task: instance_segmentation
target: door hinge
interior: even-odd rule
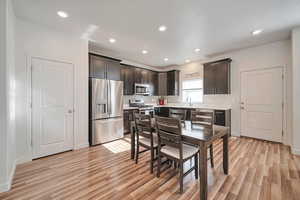
[[[284,110],[284,102],[282,102],[282,107]]]
[[[282,129],[282,136],[284,136],[284,131]]]

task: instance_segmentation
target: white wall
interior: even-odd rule
[[[297,27],[299,28],[293,30],[292,35],[292,48],[293,52],[292,56],[293,60],[293,67],[292,71],[293,75],[293,139],[292,150],[294,154],[300,155],[300,104],[299,106],[300,98],[300,27]]]
[[[38,25],[18,19],[17,18],[16,27],[16,72],[17,106],[16,111],[17,155],[18,163],[25,162],[31,160],[31,135],[27,124],[29,119],[28,115],[29,111],[28,98],[27,94],[30,89],[28,82],[28,66],[32,57],[39,57],[68,62],[74,64],[75,72],[75,77],[74,81],[75,87],[75,106],[74,129],[74,143],[75,149],[88,146],[88,42],[68,33],[57,32],[42,26]]]
[[[15,58],[15,54],[14,50],[15,45],[14,41],[15,37],[15,16],[13,10],[12,5],[10,0],[0,0],[0,59],[0,101],[0,117],[1,121],[0,128],[0,173],[0,192],[9,190],[11,185],[15,169],[16,148],[15,141],[15,82]]]
[[[221,55],[202,62],[196,62],[176,67],[171,67],[168,69],[177,69],[181,70],[181,75],[180,79],[182,80],[186,74],[198,72],[199,77],[203,77],[203,63],[214,60],[226,58],[232,58],[231,73],[231,95],[204,95],[204,103],[207,104],[228,105],[232,106],[232,134],[239,136],[240,134],[240,73],[245,70],[267,68],[281,66],[286,69],[286,75],[287,85],[285,86],[287,102],[286,101],[287,116],[286,134],[287,138],[284,138],[284,143],[290,144],[291,140],[290,135],[291,137],[292,101],[292,83],[291,79],[292,77],[291,68],[292,70],[291,61],[291,40],[286,40],[241,50]],[[181,102],[181,97],[168,97],[168,102]]]

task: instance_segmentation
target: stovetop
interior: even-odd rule
[[[130,104],[129,107],[133,107],[144,108],[153,108],[154,106],[153,105],[141,104]]]
[[[146,108],[151,109],[153,108],[153,105],[149,105],[145,104],[143,100],[133,99],[135,100],[130,100],[129,102],[129,106],[132,107],[137,107],[141,109],[148,109]]]

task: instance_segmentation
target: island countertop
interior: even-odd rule
[[[200,104],[189,105],[175,104],[167,104],[165,105],[154,105],[154,107],[164,107],[175,108],[196,109],[204,109],[221,110],[231,110],[231,106],[222,106],[216,105]]]
[[[222,106],[218,105],[202,104],[187,105],[183,104],[177,104],[174,103],[170,104],[163,105],[151,104],[146,104],[149,105],[153,105],[154,108],[166,107],[167,108],[173,108],[190,109],[204,109],[221,110],[231,110],[231,106],[223,105]],[[126,104],[123,108],[125,110],[133,110],[140,109],[137,107],[128,107],[130,106]]]

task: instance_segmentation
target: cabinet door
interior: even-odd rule
[[[165,72],[160,72],[162,73],[158,73],[158,95],[161,96],[166,96],[167,94],[167,73]]]
[[[204,89],[204,93],[205,95],[214,94],[215,92],[215,66],[209,65],[204,65],[204,79],[203,83]]]
[[[135,68],[133,67],[129,67],[128,72],[128,85],[126,82],[128,93],[128,95],[134,95],[135,91],[134,92],[135,84]]]
[[[135,68],[135,83],[141,84],[142,82],[142,69],[138,68]]]
[[[164,117],[169,117],[169,108],[167,107],[160,107],[159,110],[159,116]]]
[[[142,78],[141,83],[144,84],[149,84],[150,82],[149,76],[150,72],[149,74],[150,71],[145,69],[142,69],[141,72]]]
[[[178,96],[179,94],[179,71],[175,70],[173,71],[171,71],[167,72],[167,95],[174,96]]]
[[[128,94],[127,88],[125,83],[127,83],[127,67],[125,66],[121,66],[121,81],[123,81],[123,95],[127,95],[127,92]],[[124,112],[125,114],[125,111]]]
[[[229,63],[223,62],[216,65],[215,66],[215,94],[229,94],[230,92],[230,72]]]
[[[152,90],[151,92],[152,96],[157,96],[158,94],[158,73],[156,72],[151,72],[151,86]]]
[[[121,79],[124,83],[123,86],[123,94],[126,95],[134,95],[134,85],[135,81],[134,78],[135,72],[135,68],[130,66],[121,66]]]
[[[113,80],[120,81],[121,79],[121,69],[120,62],[118,61],[111,60],[107,61],[107,79],[109,80]]]
[[[90,55],[90,77],[92,77],[102,79],[106,79],[106,68],[107,64],[106,60],[98,56]]]

